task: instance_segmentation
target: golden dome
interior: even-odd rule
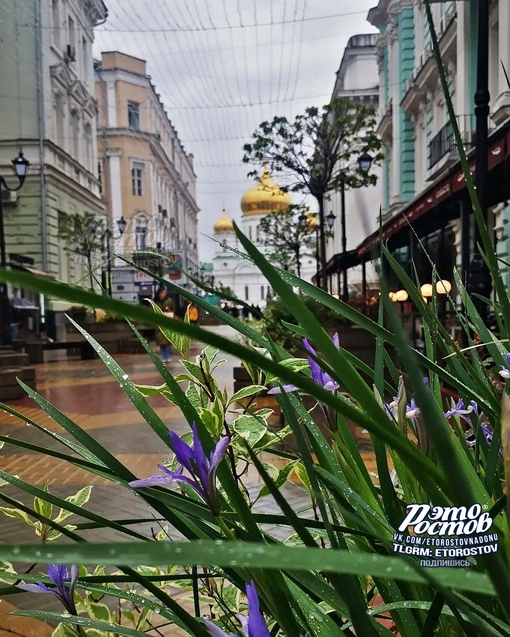
[[[215,222],[213,228],[215,233],[233,232],[233,224],[232,220],[227,217],[225,209],[223,209],[222,214],[219,220]]]
[[[315,213],[311,213],[310,208],[307,208],[306,217],[306,230],[311,231],[315,230],[319,224],[318,216],[319,215]]]
[[[271,176],[265,165],[262,173],[253,187],[246,191],[241,200],[241,207],[244,215],[266,214],[274,212],[280,212],[286,209],[292,204],[292,200],[289,194],[283,191],[276,183]]]

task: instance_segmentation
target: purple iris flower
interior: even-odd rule
[[[248,600],[248,617],[241,615],[237,616],[241,624],[243,631],[245,637],[270,637],[270,633],[260,610],[259,600],[254,582],[253,581],[246,586],[246,593]],[[236,637],[234,633],[226,633],[210,621],[204,618],[203,622],[213,637]]]
[[[510,352],[506,354],[507,367],[503,366],[501,366],[501,370],[499,371],[499,375],[506,380],[510,378]]]
[[[398,414],[398,397],[394,397],[392,402],[388,404],[385,404],[385,408],[387,415],[395,420],[397,420]]]
[[[58,598],[68,612],[73,615],[77,615],[77,610],[74,601],[74,591],[78,575],[78,566],[71,566],[70,573],[65,565],[48,564],[47,574],[49,578],[54,584],[55,588],[50,587],[41,582],[34,584],[26,584],[18,585],[19,588],[25,591],[37,593],[48,593],[53,595]],[[63,580],[70,580],[66,585]]]
[[[490,447],[492,443],[493,439],[493,432],[489,428],[484,425],[480,425],[480,429],[485,439],[488,446]],[[476,444],[476,439],[473,433],[466,441],[467,446],[473,448]],[[503,454],[501,446],[498,453],[500,459],[503,459]]]
[[[482,413],[475,401],[470,401],[470,404],[466,407],[463,399],[459,399],[451,409],[444,413],[445,418],[448,419],[452,416],[456,415],[464,420],[468,423],[471,424],[470,414],[474,414],[477,418],[479,420],[482,414]]]
[[[335,391],[339,388],[339,384],[335,381],[332,378],[328,373],[324,372],[314,358],[308,356],[308,361],[311,373],[312,380],[317,384],[329,391]],[[289,392],[298,391],[297,387],[293,385],[285,385],[282,387],[275,387],[266,392],[269,394],[278,394],[282,392]],[[307,338],[304,338],[302,342],[306,350],[316,358],[317,354],[315,350],[311,345]],[[338,333],[335,333],[332,339],[333,343],[338,350],[339,347],[339,338]]]
[[[229,436],[221,437],[208,459],[203,449],[197,431],[196,422],[192,426],[193,436],[193,448],[188,445],[173,431],[169,432],[170,441],[176,458],[180,465],[177,471],[173,471],[162,465],[158,465],[163,473],[145,479],[132,481],[128,484],[134,488],[158,486],[167,486],[175,482],[187,484],[195,490],[209,507],[213,513],[217,513],[217,502],[215,484],[215,479],[217,468],[224,457],[229,443]],[[188,471],[192,477],[182,476],[184,468]]]
[[[406,406],[406,415],[409,419],[414,420],[420,413],[420,409],[417,405],[415,399],[413,398],[408,406]]]

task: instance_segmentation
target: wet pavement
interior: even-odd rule
[[[168,452],[162,442],[131,403],[101,360],[84,361],[66,358],[63,352],[60,360],[37,365],[37,389],[42,396],[72,420],[92,435],[138,477],[145,477],[156,473],[156,466]],[[6,444],[0,451],[0,469],[40,487],[48,484],[52,493],[61,497],[73,494],[80,488],[90,484],[94,485],[88,509],[111,519],[144,518],[150,517],[150,510],[144,502],[129,491],[60,460]],[[24,416],[20,419],[0,410],[0,435],[19,438],[31,443],[56,449],[61,445],[28,423],[33,420],[44,427],[67,437],[66,432],[28,397],[9,404]],[[161,378],[150,359],[144,354],[116,355],[115,359],[134,383],[148,385],[161,385]],[[180,434],[190,430],[179,409],[160,396],[147,399],[168,428]],[[0,515],[1,541],[6,543],[38,541],[33,531],[21,521]],[[8,602],[25,609],[58,610],[58,602],[50,595],[23,594],[8,597]],[[30,634],[25,627],[2,614],[2,605],[0,601],[0,637],[7,635],[44,635],[44,629],[37,625]],[[233,367],[239,362],[231,356],[222,355],[227,361],[215,374],[219,386],[233,392]],[[90,530],[81,534],[88,541],[126,540],[120,532]],[[286,494],[295,508],[306,507],[308,500],[303,490],[296,486],[286,487]],[[27,504],[32,504],[32,497],[8,485],[1,488],[1,492]],[[280,512],[269,498],[257,507],[268,512]],[[235,336],[226,325],[212,328],[225,336]],[[153,524],[148,523],[135,528],[150,537]],[[175,355],[168,368],[176,372],[182,369]],[[160,634],[177,635],[184,633],[175,629],[165,630]],[[192,345],[192,357],[200,351],[201,345],[197,343]],[[260,481],[254,477],[253,489],[260,489]],[[75,515],[68,522],[76,523]],[[62,445],[60,450],[68,452]]]

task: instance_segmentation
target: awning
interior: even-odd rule
[[[24,271],[34,275],[35,276],[42,278],[54,280],[56,279],[56,276],[54,275],[24,264],[11,262],[9,265],[12,269]]]
[[[383,241],[389,238],[425,214],[430,210],[460,191],[466,188],[464,176],[459,159],[446,174],[412,201],[403,207],[394,217],[390,219],[378,230],[364,240],[357,248],[357,253],[361,260],[366,259],[371,251],[379,245],[381,237]],[[488,171],[503,163],[510,153],[510,124],[507,122],[489,136]],[[473,156],[476,148],[472,148],[468,154],[470,170],[474,174],[475,170]]]
[[[39,310],[39,307],[35,306],[31,301],[25,298],[14,297],[10,299],[10,304],[13,309],[20,310]]]
[[[338,253],[329,259],[326,265],[326,275],[330,276],[341,272],[347,270],[360,264],[362,260],[358,253],[357,249],[339,253]],[[312,282],[316,283],[317,274],[312,277]],[[318,276],[322,277],[323,275],[322,271],[320,271]]]

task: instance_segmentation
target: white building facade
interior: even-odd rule
[[[230,288],[236,298],[263,309],[273,294],[271,287],[258,268],[249,260],[242,257],[244,250],[235,235],[232,222],[223,209],[221,217],[214,225],[214,233],[217,246],[213,262],[213,274],[216,287]],[[267,215],[285,211],[292,203],[290,195],[282,191],[265,168],[256,183],[241,198],[241,206],[243,213],[240,225],[241,231],[256,245],[259,250],[269,256],[271,249],[260,229],[260,221]],[[301,278],[309,282],[316,271],[317,264],[315,253],[305,248],[300,253]]]
[[[376,46],[377,34],[359,34],[350,38],[344,52],[340,66],[337,72],[332,98],[343,98],[377,109],[379,101],[379,82]],[[375,231],[378,225],[382,195],[381,166],[373,166],[370,171],[377,176],[377,185],[345,191],[346,251],[355,250],[366,236]],[[342,253],[342,201],[340,192],[330,193],[330,209],[335,216],[333,236],[327,240],[327,261],[335,255]],[[359,265],[349,270],[348,289],[354,294],[362,289],[362,270]],[[368,265],[365,273],[367,287],[378,287],[378,276],[373,265]],[[341,290],[340,273],[336,272],[336,276],[331,277],[330,291],[340,294]]]

